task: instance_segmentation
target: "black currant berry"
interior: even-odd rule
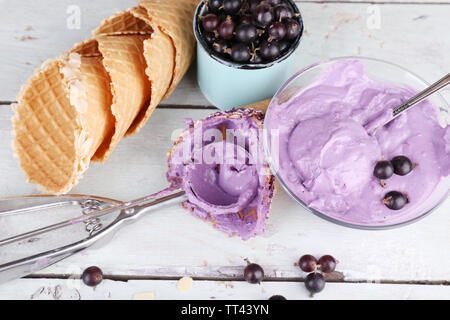
[[[249,0],[248,3],[249,3],[249,7],[248,10],[250,13],[254,13],[258,5],[260,5],[261,1],[262,0]]]
[[[221,39],[216,39],[214,43],[212,45],[213,50],[218,53],[225,53],[226,51],[229,47],[228,43],[225,40]]]
[[[282,53],[286,52],[289,48],[291,44],[290,43],[290,42],[286,40],[283,40],[279,41],[280,52]]]
[[[254,11],[254,18],[257,24],[263,27],[264,27],[270,24],[274,19],[274,12],[271,6],[267,4],[261,3],[263,4],[258,5]]]
[[[405,156],[396,156],[391,160],[393,167],[394,173],[401,176],[407,175],[409,173],[413,170],[413,165],[410,159]]]
[[[286,27],[283,23],[279,22],[276,22],[270,25],[268,33],[270,38],[277,40],[281,40],[285,37],[286,33],[287,32]]]
[[[236,28],[235,32],[235,36],[238,41],[245,43],[249,43],[255,41],[258,36],[257,30],[255,26],[250,24],[241,24]]]
[[[261,282],[263,280],[264,276],[264,272],[262,268],[262,267],[257,264],[252,263],[248,265],[247,266],[244,271],[244,277],[246,281],[252,284],[257,284]]]
[[[374,169],[373,174],[376,178],[381,179],[387,179],[391,177],[393,175],[394,171],[394,167],[392,163],[389,161],[384,160],[377,162],[377,163]]]
[[[273,6],[275,5],[279,5],[282,1],[283,0],[266,0],[267,3]]]
[[[240,20],[240,24],[253,24],[253,17],[251,15],[247,14],[246,14],[242,16]]]
[[[318,263],[320,266],[320,270],[325,273],[330,273],[334,271],[336,267],[336,260],[330,255],[324,255],[319,259]]]
[[[235,23],[232,21],[231,17],[228,16],[225,21],[223,21],[220,25],[218,29],[218,32],[221,37],[226,40],[231,39],[233,36],[234,31],[235,27]]]
[[[263,37],[261,36],[259,36],[252,42],[255,47],[258,47],[261,43],[263,39]]]
[[[322,274],[314,272],[309,274],[308,275],[305,280],[305,285],[307,289],[311,294],[312,295],[316,293],[321,292],[324,288],[326,283],[324,278]]]
[[[88,286],[94,287],[101,283],[103,279],[103,274],[101,269],[95,266],[92,266],[84,270],[81,277],[83,282]]]
[[[310,272],[315,271],[317,263],[317,262],[316,258],[311,255],[303,255],[299,260],[298,264],[301,270],[305,272]]]
[[[296,21],[292,19],[288,19],[290,20],[287,20],[285,24],[286,24],[287,31],[286,35],[286,39],[291,40],[292,40],[296,39],[298,35],[299,35],[301,30],[299,22]]]
[[[205,37],[205,41],[209,44],[213,44],[216,39],[215,34],[214,32],[206,32],[204,36]]]
[[[280,22],[281,21],[284,19],[289,19],[293,17],[294,15],[292,10],[285,5],[278,5],[274,7],[275,19]]]
[[[275,295],[271,296],[268,300],[275,300],[273,301],[280,300],[287,300],[284,296],[280,295]]]
[[[225,13],[230,14],[235,14],[241,9],[242,5],[242,1],[240,0],[224,0],[223,3],[223,8]]]
[[[219,27],[220,21],[219,17],[217,15],[213,14],[207,14],[207,15],[203,17],[202,23],[203,27],[207,32],[211,32],[215,31]]]
[[[261,43],[260,47],[260,51],[261,55],[264,59],[270,60],[273,60],[280,55],[280,49],[277,41],[269,41],[265,40]]]
[[[394,210],[399,210],[403,208],[408,202],[408,200],[405,195],[399,192],[395,191],[391,191],[384,196],[383,201],[383,202],[389,209]]]
[[[223,4],[223,0],[209,0],[208,3],[208,7],[211,12],[218,12],[220,8],[221,8]]]
[[[232,47],[231,52],[231,56],[234,62],[246,62],[250,60],[251,56],[251,54],[249,48],[246,44],[242,43],[235,43]]]

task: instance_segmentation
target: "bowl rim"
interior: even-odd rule
[[[301,30],[295,41],[289,49],[289,50],[282,55],[276,60],[265,63],[256,64],[242,63],[237,63],[230,60],[224,59],[220,57],[212,51],[201,36],[200,33],[200,25],[198,22],[198,18],[205,4],[206,3],[202,1],[198,4],[194,14],[193,23],[193,31],[198,45],[207,53],[209,57],[223,65],[231,68],[249,70],[257,70],[261,69],[268,68],[274,65],[282,62],[296,52],[298,48],[303,37],[303,34],[305,29],[304,25],[304,21],[300,11],[297,5],[294,0],[287,0],[293,9],[295,14],[299,14],[297,18],[301,23]]]
[[[321,212],[309,206],[293,193],[274,169],[272,162],[268,145],[268,134],[266,128],[266,121],[268,117],[270,109],[274,102],[274,98],[276,97],[299,76],[308,71],[319,66],[332,62],[348,60],[357,60],[370,61],[389,65],[397,68],[403,71],[425,85],[426,86],[430,85],[428,82],[418,75],[402,66],[392,62],[377,58],[362,56],[340,56],[321,60],[303,68],[290,77],[279,89],[272,98],[268,106],[265,114],[263,136],[263,145],[267,161],[273,174],[280,183],[284,190],[299,204],[308,211],[323,219],[341,226],[362,230],[388,230],[408,225],[418,221],[429,215],[443,204],[450,194],[450,189],[445,193],[441,201],[432,208],[420,215],[406,221],[387,225],[368,225],[352,223],[335,218]],[[450,109],[449,102],[438,92],[433,95],[440,97],[448,112]]]

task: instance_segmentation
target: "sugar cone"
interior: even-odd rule
[[[88,164],[91,159],[95,160],[99,157],[98,154],[102,155],[107,146],[104,146],[104,141],[111,137],[114,131],[115,120],[111,111],[112,97],[110,89],[110,78],[103,65],[103,58],[100,56],[83,56],[76,53],[71,53],[66,59],[65,67],[61,68],[69,88],[70,102],[80,115],[81,124],[85,133],[87,138],[91,141],[89,150],[85,157],[84,163]]]
[[[84,169],[81,161],[82,155],[88,147],[85,140],[79,115],[75,109],[70,105],[69,93],[60,70],[61,60],[49,60],[35,73],[27,84],[23,86],[17,97],[18,103],[15,107],[16,114],[13,120],[15,139],[13,146],[29,182],[37,183],[44,191],[57,194],[68,192],[77,181]]]
[[[240,107],[243,108],[249,109],[249,108],[258,110],[263,112],[264,113],[266,112],[269,105],[271,101],[271,98],[268,99],[257,102],[256,102]]]
[[[23,87],[17,98],[16,115],[13,120],[15,135],[14,148],[29,181],[37,184],[47,192],[58,194],[68,192],[77,182],[92,160],[104,162],[125,135],[137,132],[145,123],[161,100],[170,94],[186,72],[193,58],[195,43],[191,28],[195,6],[199,0],[179,0],[175,3],[167,0],[142,1],[143,7],[136,7],[117,14],[103,22],[86,41],[77,44],[66,54],[57,59],[46,62]]]
[[[138,17],[132,14],[130,10],[126,10],[115,14],[115,15],[102,21],[101,25],[91,33],[95,36],[105,34],[111,35],[116,34],[116,35],[137,33],[144,34],[151,34],[153,31],[152,26]]]
[[[145,73],[147,66],[144,57],[144,53],[143,42],[149,38],[149,36],[139,35],[129,35],[125,36],[99,36],[97,40],[99,44],[99,50],[103,57],[103,63],[111,79],[111,88],[113,99],[111,110],[115,118],[115,125],[113,135],[105,141],[105,148],[103,152],[98,154],[98,160],[104,161],[108,158],[119,142],[124,136],[139,113],[149,102],[151,85]]]
[[[196,6],[200,1],[198,0],[180,0],[176,1],[170,0],[140,0],[139,5],[146,9],[148,17],[153,26],[158,26],[162,32],[168,35],[172,39],[175,49],[175,67],[172,81],[168,91],[165,96],[166,97],[171,94],[186,72],[190,65],[193,59],[195,51],[195,40],[192,29],[193,19]]]
[[[69,50],[68,54],[72,53],[76,53],[78,54],[86,57],[91,56],[101,56],[101,54],[98,49],[98,43],[95,39],[91,38],[88,39],[82,42],[76,44]]]
[[[146,108],[142,109],[129,129],[127,134],[130,135],[134,134],[142,128],[148,120],[155,109],[162,100],[168,89],[172,80],[174,65],[174,56],[175,54],[171,39],[165,34],[158,29],[156,29],[151,38],[144,41],[144,54],[147,64],[146,73],[151,84],[151,92],[150,105]]]
[[[160,31],[158,26],[152,26],[145,8],[136,7],[119,13],[112,17],[103,21],[100,27],[93,31],[93,36],[104,34],[139,34],[152,33],[152,37],[144,41],[144,55],[147,66],[146,73],[151,84],[151,93],[150,104],[141,109],[128,131],[126,135],[130,135],[134,134],[142,128],[166,93],[171,83],[173,76],[175,55],[172,41],[169,37]]]

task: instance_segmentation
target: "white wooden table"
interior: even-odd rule
[[[0,299],[16,298],[25,299],[132,299],[136,293],[153,293],[156,299],[265,299],[274,294],[283,294],[289,299],[310,299],[301,281],[305,274],[293,265],[301,255],[308,253],[318,256],[329,253],[339,259],[338,272],[322,293],[316,295],[316,299],[381,299],[450,298],[450,198],[430,216],[412,225],[390,231],[364,231],[345,228],[323,220],[303,210],[281,189],[275,198],[265,235],[244,242],[237,238],[230,238],[202,221],[191,216],[179,207],[171,207],[152,214],[123,230],[105,247],[86,251],[54,265],[28,278],[14,281],[0,286]],[[297,1],[305,20],[306,31],[297,58],[298,68],[328,57],[347,55],[361,55],[382,58],[405,66],[431,82],[450,70],[450,0],[406,0],[348,1]],[[0,197],[37,194],[35,186],[27,184],[10,147],[12,111],[10,107],[20,86],[45,59],[56,56],[87,36],[103,18],[135,4],[135,0],[44,0],[0,0]],[[213,108],[200,93],[195,80],[195,72],[191,70],[172,96],[159,107],[141,133],[122,142],[105,165],[94,164],[73,192],[99,195],[127,201],[157,191],[165,186],[165,154],[171,146],[171,133],[178,128],[183,128],[183,117],[199,119],[213,112]],[[268,279],[261,285],[250,285],[242,281],[242,272],[246,257],[264,267]],[[95,289],[84,286],[74,279],[89,265],[100,266],[108,278]],[[177,289],[177,279],[188,275],[195,279],[193,290],[184,293]],[[81,11],[80,29],[67,28],[67,20],[77,8]],[[450,100],[450,90],[443,93]]]

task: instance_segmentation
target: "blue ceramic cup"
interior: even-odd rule
[[[289,78],[295,71],[294,61],[295,57],[294,53],[298,47],[304,30],[302,18],[296,4],[291,0],[286,0],[289,2],[301,23],[301,32],[290,48],[281,56],[277,60],[263,64],[241,64],[225,59],[211,49],[201,35],[200,22],[198,17],[203,15],[205,10],[205,2],[202,1],[197,8],[194,19],[194,33],[197,40],[197,76],[199,87],[206,98],[214,105],[223,110],[227,110],[245,105],[272,97],[276,92]]]

